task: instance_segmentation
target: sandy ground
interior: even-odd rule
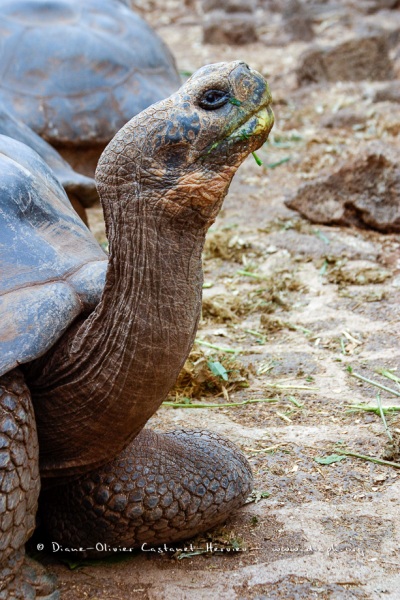
[[[251,156],[239,170],[218,220],[209,235],[204,265],[206,283],[204,312],[198,338],[214,345],[241,350],[234,357],[238,361],[229,372],[229,354],[197,345],[195,351],[227,368],[229,382],[210,377],[209,394],[204,399],[205,382],[199,398],[186,401],[220,404],[269,398],[273,401],[206,409],[162,407],[152,419],[152,426],[164,430],[174,427],[205,427],[226,435],[244,450],[253,466],[257,491],[253,500],[222,527],[193,542],[204,551],[212,543],[215,551],[192,556],[190,551],[157,553],[138,552],[120,562],[110,561],[71,568],[49,556],[46,561],[59,579],[63,600],[140,598],[147,599],[307,599],[400,598],[400,541],[399,516],[400,471],[394,467],[338,454],[344,451],[400,462],[397,448],[390,448],[388,434],[379,415],[364,411],[349,412],[349,404],[377,404],[377,388],[352,376],[347,368],[400,392],[399,385],[375,372],[382,367],[400,377],[400,236],[365,230],[313,225],[285,207],[284,198],[324,169],[334,169],[339,160],[353,154],[370,140],[381,139],[397,144],[399,104],[371,104],[369,93],[378,84],[347,82],[297,89],[293,70],[304,43],[270,46],[260,42],[243,47],[202,45],[200,18],[172,1],[162,12],[154,2],[146,15],[175,53],[180,71],[191,72],[205,63],[241,58],[268,76],[275,101],[276,124],[270,142],[259,151],[264,166],[258,167]],[[361,127],[324,129],[320,121],[344,106],[353,106],[365,118]],[[396,437],[400,422],[395,412],[385,415],[390,436]],[[394,394],[380,390],[382,406],[400,404]],[[92,209],[90,217],[98,236],[102,239],[99,209]],[[194,388],[189,386],[170,399],[182,402]],[[247,387],[236,387],[237,368],[242,369]],[[328,464],[315,461],[334,454],[344,459]],[[317,28],[321,35],[328,35],[322,21]]]

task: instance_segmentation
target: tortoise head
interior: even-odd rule
[[[257,72],[249,68],[244,62],[220,63],[206,66],[200,69],[172,96],[150,107],[135,117],[121,129],[107,147],[100,159],[96,174],[100,192],[104,186],[120,190],[115,196],[122,198],[129,194],[136,205],[135,199],[140,203],[142,214],[155,211],[188,223],[193,220],[199,226],[209,226],[217,215],[234,173],[249,153],[259,148],[266,140],[274,122],[273,112],[270,106],[271,96],[265,79]]]

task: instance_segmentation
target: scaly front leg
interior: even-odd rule
[[[43,516],[46,520],[51,539],[66,547],[96,548],[96,544],[102,544],[101,548],[112,547],[132,547],[148,544],[154,545],[186,539],[225,521],[235,509],[242,505],[252,488],[252,477],[250,467],[245,457],[233,444],[216,434],[204,431],[176,431],[160,435],[150,430],[143,430],[116,459],[104,466],[64,486],[55,487],[43,493]],[[96,554],[96,550],[87,552],[88,556]]]

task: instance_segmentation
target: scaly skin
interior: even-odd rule
[[[59,596],[55,589],[55,582],[45,574],[43,568],[25,557],[24,544],[33,532],[35,525],[35,517],[40,486],[38,463],[38,443],[34,415],[29,391],[24,382],[23,376],[17,369],[0,378],[0,592],[0,600],[30,600],[39,599],[56,600]]]
[[[252,477],[250,467],[243,454],[230,442],[218,435],[205,431],[176,431],[161,435],[145,428],[130,444],[117,459],[65,486],[59,486],[44,493],[43,502],[47,524],[51,540],[70,548],[83,547],[87,556],[96,554],[96,544],[102,544],[105,554],[113,547],[135,547],[144,543],[153,545],[185,539],[210,528],[224,520],[235,508],[242,505],[252,488]]]

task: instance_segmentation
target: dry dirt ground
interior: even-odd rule
[[[396,599],[400,597],[400,466],[383,465],[339,453],[350,452],[400,463],[396,438],[400,422],[395,410],[386,414],[387,429],[378,413],[350,409],[349,404],[377,406],[379,395],[383,406],[400,405],[400,388],[395,376],[400,377],[400,235],[353,228],[314,225],[284,206],[284,199],[324,169],[334,169],[339,160],[352,155],[374,138],[398,144],[400,105],[387,102],[371,103],[371,94],[380,84],[365,81],[322,84],[298,88],[293,70],[307,43],[280,41],[279,32],[271,26],[271,44],[261,41],[243,47],[203,45],[201,15],[177,2],[140,5],[149,20],[174,51],[181,72],[192,72],[205,63],[241,58],[268,77],[275,101],[276,124],[269,142],[258,153],[264,165],[260,168],[250,156],[237,174],[221,214],[209,234],[204,261],[205,281],[203,318],[197,338],[218,348],[197,344],[170,402],[187,403],[188,408],[161,407],[150,425],[163,430],[175,427],[205,427],[226,435],[243,449],[253,466],[256,491],[250,503],[221,528],[193,541],[193,551],[141,552],[101,564],[81,563],[73,570],[53,557],[45,559],[60,581],[63,600],[100,599],[262,599]],[[335,8],[313,24],[317,38],[341,39],[344,23],[335,14]],[[360,119],[337,128],[334,117],[343,107],[355,110]],[[98,236],[102,239],[99,209],[93,209],[89,218]],[[355,377],[354,372],[395,390],[393,395]],[[272,400],[231,406],[249,399]],[[202,402],[223,408],[194,408]],[[392,378],[376,373],[385,368]],[[329,118],[334,126],[323,127]],[[399,71],[394,55],[395,75]],[[220,349],[238,350],[233,354]],[[321,460],[333,456],[333,462]]]

